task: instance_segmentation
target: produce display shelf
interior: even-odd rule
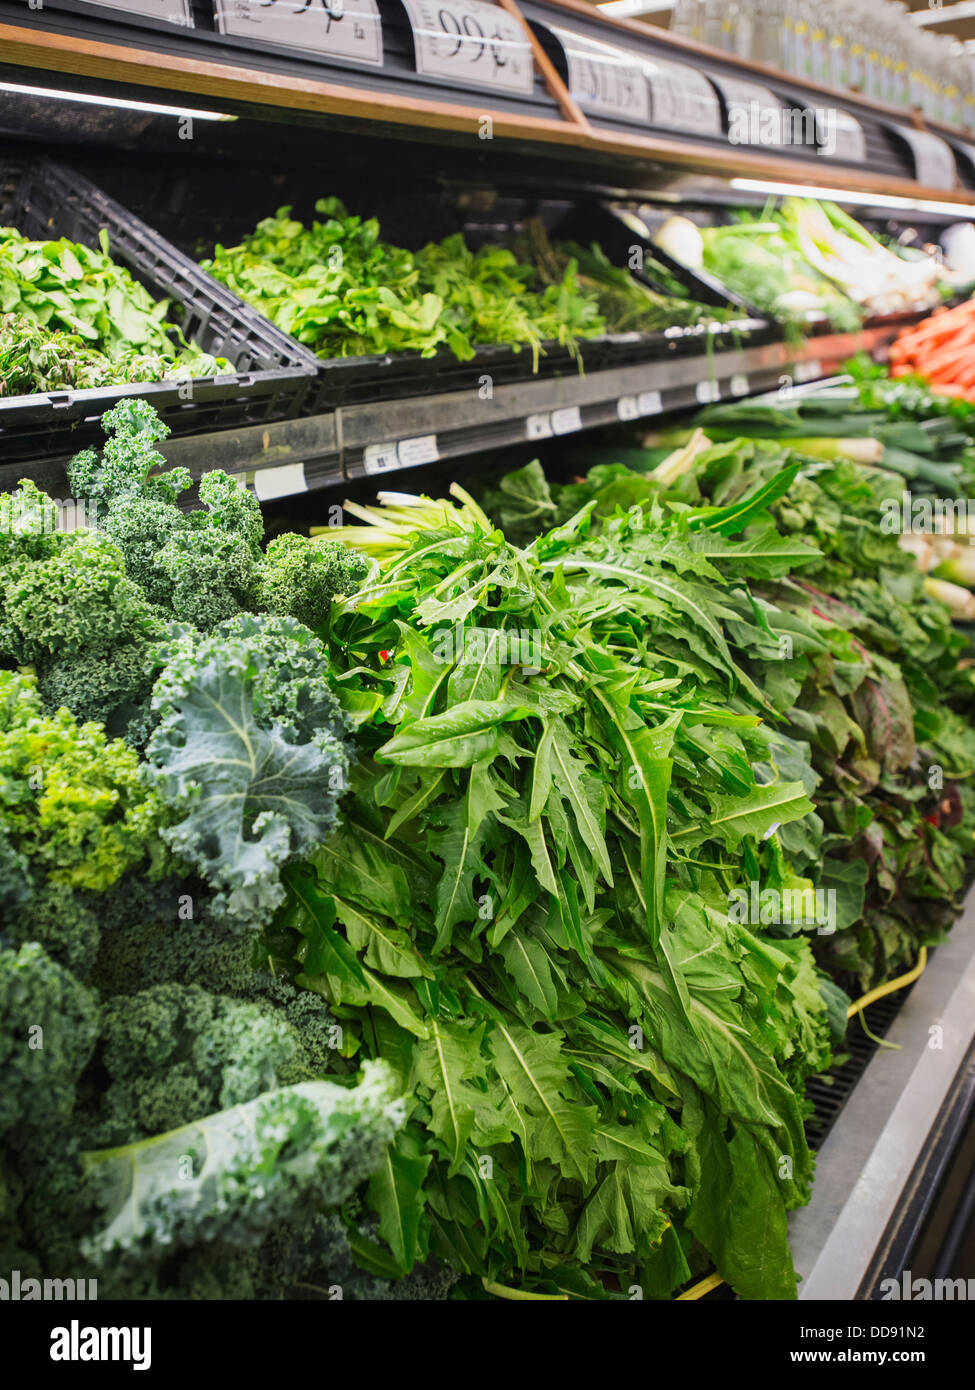
[[[97,248],[101,234],[107,233],[110,255],[158,300],[171,300],[170,316],[188,338],[213,355],[228,358],[237,371],[184,382],[173,380],[75,390],[62,389],[0,399],[0,458],[22,464],[83,447],[102,438],[98,423],[102,414],[125,397],[141,396],[163,413],[173,434],[236,426],[261,425],[299,413],[318,365],[314,356],[222,285],[153,229],[77,171],[57,161],[0,152],[0,226],[11,226],[32,240],[67,238]]]
[[[779,341],[722,352],[684,356],[584,374],[498,385],[489,399],[470,389],[400,400],[374,401],[290,420],[169,439],[161,448],[170,464],[186,466],[195,477],[212,468],[222,468],[240,477],[264,501],[315,490],[339,488],[356,479],[387,476],[441,460],[460,459],[502,447],[529,443],[623,421],[652,420],[657,416],[772,389],[782,389],[833,375],[856,351],[880,352],[898,332],[895,326],[876,326],[854,334],[830,334],[795,344]],[[56,492],[63,487],[67,452],[30,468],[38,484]],[[0,488],[13,487],[23,470],[15,459],[0,463]]]
[[[973,887],[966,897],[964,911],[945,942],[932,952],[925,971],[910,989],[885,1036],[819,1148],[811,1203],[790,1217],[790,1242],[797,1270],[802,1277],[799,1296],[803,1301],[876,1299],[880,1271],[898,1262],[885,1260],[885,1252],[895,1247],[903,1257],[905,1221],[917,1222],[918,1206],[930,1200],[936,1185],[931,1160],[941,1163],[957,1137],[975,1096],[975,893]]]

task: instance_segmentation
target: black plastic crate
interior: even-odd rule
[[[291,339],[149,227],[79,173],[50,159],[0,155],[0,226],[11,226],[32,239],[68,239],[97,247],[100,230],[108,231],[110,254],[158,299],[171,299],[170,319],[204,351],[227,358],[237,368],[234,374],[193,379],[189,393],[184,382],[166,381],[0,398],[0,458],[4,463],[24,463],[81,448],[102,438],[98,422],[103,413],[124,397],[145,398],[157,409],[174,435],[253,425],[294,417],[304,408],[320,364],[311,352]]]
[[[677,327],[658,332],[609,335],[579,341],[576,357],[558,343],[544,343],[535,371],[530,347],[517,351],[507,346],[477,346],[474,357],[462,362],[445,349],[429,359],[409,352],[318,360],[319,374],[307,406],[312,412],[365,404],[378,399],[389,400],[467,390],[479,392],[506,384],[608,370],[680,356],[701,354],[765,342],[770,335],[767,321],[743,319],[726,324]]]

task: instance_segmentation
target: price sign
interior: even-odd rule
[[[366,473],[372,475],[397,469],[406,468],[437,461],[440,457],[436,434],[367,446],[363,454],[363,465]]]
[[[581,414],[579,406],[571,406],[555,410],[551,417],[552,432],[556,435],[561,435],[577,431],[582,428]]]
[[[950,190],[954,188],[957,180],[957,170],[954,155],[947,142],[930,132],[916,130],[910,127],[897,125],[893,128],[910,147],[914,158],[915,176],[918,183],[932,188]]]
[[[744,374],[737,374],[731,378],[730,385],[730,390],[732,395],[738,397],[748,395],[750,390],[750,385],[749,378]]]
[[[662,410],[662,398],[660,392],[655,390],[641,392],[637,399],[640,416],[659,414]]]
[[[259,44],[278,44],[374,66],[382,65],[382,33],[380,16],[376,0],[214,0],[214,11],[218,29],[221,33],[254,40]]]
[[[859,121],[848,113],[832,108],[828,110],[816,109],[816,129],[820,154],[851,164],[861,164],[867,157],[867,146],[865,133]]]
[[[720,105],[714,90],[705,76],[688,66],[654,58],[646,63],[644,68],[650,89],[652,119],[654,124],[681,130],[688,133],[713,136],[722,134],[722,121]]]
[[[597,42],[560,28],[552,27],[551,31],[559,41],[566,60],[570,93],[583,109],[628,122],[644,125],[650,121],[650,96],[644,61],[633,54],[616,46]]]
[[[823,376],[823,370],[822,363],[817,359],[810,359],[796,363],[794,375],[796,382],[801,383],[817,380]]]
[[[696,383],[695,393],[697,401],[703,405],[717,403],[721,398],[721,390],[719,385],[716,381],[708,380],[703,380]]]
[[[193,21],[190,0],[89,0],[94,4],[117,11],[126,12],[165,21],[187,27],[193,27]]]
[[[403,0],[414,38],[416,69],[418,73],[452,79],[458,86],[475,85],[527,94],[533,92],[534,76],[531,46],[526,32],[517,19],[495,5],[476,0]]]

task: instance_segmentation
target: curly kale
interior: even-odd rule
[[[252,607],[256,588],[260,554],[239,538],[215,529],[211,530],[195,529],[176,532],[154,559],[166,581],[171,612],[178,621],[189,623],[203,632],[209,632],[218,624]]]
[[[355,592],[367,573],[368,565],[362,556],[337,543],[319,543],[292,532],[275,537],[268,545],[258,587],[258,607],[270,614],[291,617],[312,629],[319,629],[327,619],[332,599],[337,595],[349,595]]]
[[[18,950],[0,950],[0,1067],[4,1079],[0,1092],[0,1134],[16,1126],[40,1126],[66,1120],[74,1105],[77,1082],[87,1063],[97,1035],[97,1007],[94,996],[65,969],[51,960],[39,943],[27,943]]]
[[[333,596],[353,593],[367,572],[365,560],[338,544],[319,544],[295,535],[279,536],[262,552],[263,521],[258,500],[232,476],[218,469],[204,475],[199,484],[200,507],[184,513],[177,504],[178,496],[191,485],[186,469],[164,471],[165,459],[153,446],[169,432],[145,401],[124,402],[102,418],[109,438],[100,456],[89,448],[69,464],[69,479],[75,492],[97,502],[101,524],[123,555],[126,573],[141,587],[148,601],[167,615],[204,632],[242,612],[257,611],[295,619],[315,629],[325,621]]]
[[[47,710],[68,709],[79,722],[94,721],[104,725],[110,736],[124,738],[135,747],[144,744],[150,732],[148,703],[161,659],[157,642],[122,642],[109,652],[86,652],[70,657],[44,659],[37,663],[37,687]]]
[[[35,561],[44,559],[56,552],[63,534],[60,530],[60,511],[57,503],[39,490],[31,480],[21,480],[14,492],[0,495],[0,566],[18,559]]]
[[[187,1122],[249,1100],[291,1078],[291,1071],[300,1053],[300,1042],[284,1019],[258,1005],[209,993],[198,985],[169,983],[108,1001],[103,1011],[100,1060],[111,1079],[103,1097],[101,1117],[91,1141],[107,1145],[123,1144],[176,1128]]]
[[[324,647],[305,629],[288,619],[250,618],[221,626],[211,637],[195,642],[185,637],[175,644],[155,688],[152,707],[160,718],[146,751],[150,780],[171,813],[172,823],[160,831],[167,844],[215,889],[214,907],[245,930],[261,924],[285,898],[280,872],[287,861],[323,842],[336,823],[338,797],[345,788],[348,761],[341,735],[341,717],[324,677],[328,659]]]
[[[131,995],[154,985],[198,981],[214,994],[257,1004],[261,1009],[282,1019],[292,1031],[298,1045],[289,1062],[278,1073],[280,1085],[318,1079],[337,1069],[343,1033],[321,994],[296,987],[288,976],[289,961],[283,960],[273,968],[263,938],[247,936],[208,921],[176,921],[176,901],[163,906],[165,900],[154,893],[126,894],[124,886],[107,900],[109,912],[119,918],[106,925],[103,899],[101,946],[93,977],[98,988],[110,995]],[[298,964],[292,960],[289,967],[296,972]]]
[[[397,1096],[393,1075],[383,1062],[365,1062],[360,1084],[349,1088],[327,1081],[308,1082],[274,1091],[138,1144],[87,1153],[83,1160],[105,1207],[104,1226],[86,1245],[86,1254],[97,1262],[117,1262],[134,1255],[140,1263],[212,1242],[243,1249],[259,1247],[274,1230],[288,1223],[304,1225],[314,1213],[342,1203],[377,1167],[385,1150],[405,1121],[405,1103]]]
[[[107,741],[104,730],[94,724],[79,725],[65,709],[50,717],[42,712],[33,677],[0,670],[0,815],[12,849],[26,858],[34,875],[75,888],[100,892],[110,887],[130,868],[140,863],[148,869],[160,859],[158,841],[159,800],[141,778],[137,754],[120,741]]]
[[[104,653],[117,642],[149,637],[154,631],[154,616],[138,586],[126,574],[122,554],[112,542],[98,533],[76,532],[62,536],[57,552],[39,561],[15,560],[0,571],[0,645],[8,657],[19,664],[30,664],[51,654],[70,656],[97,651]]]
[[[165,458],[153,446],[167,437],[170,431],[149,403],[141,399],[125,399],[102,416],[102,428],[109,437],[100,455],[93,449],[84,450],[72,459],[67,470],[69,483],[75,496],[102,502],[123,496],[136,494],[173,504],[193,483],[186,468],[175,468],[165,472],[158,471],[166,466]]]
[[[3,925],[0,935],[0,946],[17,946],[29,942],[40,943],[52,960],[68,969],[82,981],[89,984],[97,960],[100,936],[97,901],[98,895],[81,892],[65,883],[40,880],[35,876],[26,901],[19,912],[0,915]]]

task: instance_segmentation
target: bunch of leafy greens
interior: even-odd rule
[[[459,233],[414,253],[381,240],[378,220],[350,216],[337,198],[317,202],[319,218],[307,226],[291,218],[288,206],[260,222],[238,247],[218,246],[203,266],[284,329],[324,357],[357,356],[395,351],[416,351],[430,357],[443,347],[463,361],[471,358],[477,345],[495,344],[529,348],[536,363],[545,343],[557,343],[578,355],[582,341],[608,331],[653,330],[669,324],[713,319],[711,310],[655,294],[609,264],[596,247],[591,252],[548,248],[543,268],[530,238],[511,250],[490,244],[473,252]]]
[[[316,1296],[347,1279],[349,1297],[393,1297],[389,1282],[353,1269],[350,1242],[360,1237],[354,1211],[338,1213],[375,1169],[405,1119],[393,1072],[380,1063],[354,1068],[340,1026],[319,996],[296,989],[293,970],[259,941],[300,854],[328,839],[348,770],[346,722],[330,689],[327,650],[294,613],[321,624],[334,594],[352,591],[365,565],[344,550],[290,537],[262,551],[255,499],[219,473],[202,480],[200,510],[184,514],[174,503],[189,481],[152,449],[164,430],[143,402],[125,402],[106,418],[109,444],[75,459],[72,473],[103,529],[61,531],[57,505],[27,482],[3,500],[0,563],[0,773],[0,1054],[6,1079],[0,1110],[0,1262],[32,1276],[97,1277],[102,1295],[193,1298]],[[449,1289],[451,1277],[434,1266],[396,1287],[417,1298]],[[104,716],[120,717],[130,742],[107,738]]]
[[[756,539],[736,540],[730,514],[719,526],[632,513],[591,534],[588,510],[519,551],[468,498],[457,508],[400,499],[373,515],[374,545],[358,526],[338,535],[383,555],[372,580],[330,614],[330,640],[343,706],[359,723],[359,756],[341,827],[294,876],[276,929],[290,934],[303,985],[322,994],[366,1055],[384,1058],[413,1099],[410,1121],[367,1190],[382,1243],[361,1244],[358,1256],[378,1271],[406,1271],[429,1254],[465,1272],[468,1295],[499,1289],[546,1297],[664,1297],[712,1261],[743,1297],[794,1297],[785,1213],[806,1199],[813,1165],[803,1136],[803,1078],[830,1061],[829,1015],[806,938],[769,935],[731,918],[728,895],[750,877],[806,894],[810,886],[789,871],[775,829],[809,821],[814,775],[802,747],[775,732],[765,692],[783,679],[773,627],[778,618],[753,604],[746,582],[813,563],[817,551],[760,526]]]
[[[559,284],[570,265],[574,265],[581,288],[596,297],[600,313],[609,331],[615,333],[660,331],[671,327],[716,324],[729,321],[737,311],[728,307],[703,305],[687,298],[686,291],[659,262],[648,256],[641,266],[647,274],[663,281],[669,292],[663,293],[631,275],[625,267],[614,265],[596,242],[587,248],[570,241],[551,242],[541,219],[535,218],[527,220],[524,233],[516,239],[515,250],[519,257],[531,262],[543,284]]]
[[[94,387],[175,377],[204,377],[231,371],[232,365],[187,343],[177,327],[167,320],[169,301],[154,301],[148,291],[110,257],[107,233],[102,232],[100,250],[66,240],[31,241],[10,227],[0,229],[0,397],[66,387]]]
[[[750,588],[757,603],[774,606],[791,626],[782,636],[780,677],[762,688],[782,694],[775,700],[789,737],[807,750],[816,777],[810,791],[818,817],[780,832],[792,867],[837,894],[837,933],[817,936],[817,954],[825,966],[856,989],[890,978],[914,963],[920,944],[936,943],[954,918],[968,874],[975,820],[975,736],[971,729],[973,682],[961,660],[967,645],[943,605],[925,596],[921,574],[886,526],[886,504],[901,500],[902,482],[897,476],[845,462],[804,461],[769,442],[737,440],[688,456],[689,471],[667,478],[652,452],[629,451],[630,467],[614,462],[596,462],[583,482],[549,488],[536,465],[505,478],[488,503],[511,527],[530,532],[544,511],[546,526],[563,521],[581,505],[592,505],[595,519],[610,519],[621,508],[738,506],[766,495],[781,536],[814,543],[821,554],[799,574],[771,576]],[[776,495],[783,468],[795,474],[785,494]]]

